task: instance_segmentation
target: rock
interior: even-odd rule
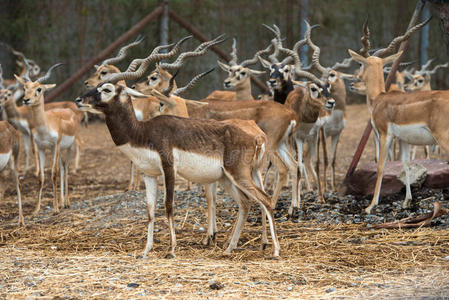
[[[417,163],[410,163],[409,166],[409,179],[411,186],[416,188],[420,188],[425,181],[427,176],[427,169],[423,166]],[[398,174],[397,177],[405,186],[406,183],[406,178],[405,170],[404,170]]]
[[[352,174],[348,179],[341,192],[344,194],[371,196],[374,191],[375,184],[377,177],[377,164],[373,162],[361,167]],[[411,166],[419,165],[423,167],[427,170],[427,175],[422,186],[424,188],[429,188],[436,189],[449,187],[449,165],[447,162],[438,160],[416,160],[411,162]],[[395,194],[401,191],[404,185],[397,177],[403,170],[402,163],[401,161],[395,161],[393,162],[387,162],[384,171],[384,176],[382,182],[381,197]],[[416,169],[421,169],[420,167],[416,167]]]
[[[129,288],[135,288],[139,287],[139,284],[137,283],[128,283],[127,286]]]
[[[215,290],[220,290],[224,288],[224,285],[222,283],[213,281],[209,286],[210,289]]]
[[[331,293],[336,291],[336,289],[332,287],[328,289],[327,288],[326,293]]]

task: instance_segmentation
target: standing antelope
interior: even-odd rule
[[[53,84],[43,84],[44,80],[49,78],[46,76],[42,77],[33,82],[26,78],[22,79],[16,75],[16,79],[24,86],[25,91],[24,100],[24,104],[30,107],[32,112],[31,117],[29,120],[33,133],[34,140],[38,149],[39,159],[40,178],[39,191],[36,207],[33,213],[35,216],[40,209],[44,180],[45,150],[50,149],[52,153],[52,167],[53,201],[54,211],[59,213],[59,207],[60,203],[63,207],[71,205],[68,193],[68,167],[72,156],[72,152],[76,146],[75,140],[82,116],[76,113],[71,109],[58,108],[45,111],[44,106],[44,95],[45,91],[56,86]],[[58,166],[60,175],[60,200],[58,203],[57,184],[57,174]],[[66,150],[65,156],[60,152]]]
[[[274,207],[269,198],[253,181],[252,163],[248,161],[249,157],[258,157],[257,153],[263,149],[264,144],[237,126],[211,120],[196,120],[170,116],[160,116],[144,121],[138,121],[133,113],[130,96],[141,97],[147,96],[126,87],[114,84],[130,75],[124,73],[109,77],[109,83],[103,83],[76,101],[81,109],[106,114],[106,122],[114,142],[120,150],[141,167],[144,173],[147,193],[147,206],[149,215],[148,238],[143,257],[146,257],[153,244],[154,211],[157,192],[157,176],[162,175],[165,183],[165,204],[171,237],[169,251],[166,257],[174,257],[176,242],[173,220],[173,208],[174,186],[176,174],[194,182],[205,184],[220,181],[239,204],[239,215],[233,231],[231,241],[224,253],[229,253],[236,247],[249,207],[249,199],[259,202],[267,214],[274,247],[273,253],[274,257],[279,257],[279,244],[276,234],[273,212]]]
[[[19,146],[20,142],[20,136],[18,132],[13,126],[6,121],[0,121],[0,171],[2,171],[8,164],[13,174],[14,179],[16,186],[17,196],[18,200],[19,220],[19,226],[24,225],[24,219],[22,210],[21,193],[21,184],[19,178],[17,169],[18,165]]]
[[[409,179],[410,144],[415,145],[432,145],[438,143],[444,150],[449,150],[449,142],[447,114],[449,113],[449,102],[447,102],[449,91],[430,91],[406,93],[398,92],[392,92],[386,93],[382,67],[386,64],[391,63],[401,56],[402,52],[391,55],[383,59],[379,56],[384,55],[394,50],[397,43],[409,38],[411,34],[429,22],[428,20],[411,28],[402,36],[394,39],[387,48],[376,51],[375,55],[365,57],[351,50],[348,50],[353,59],[362,64],[363,69],[359,77],[366,85],[366,93],[367,103],[371,113],[371,120],[375,132],[378,136],[379,142],[379,157],[377,169],[377,179],[372,202],[365,210],[369,214],[373,207],[378,204],[387,151],[393,139],[397,138],[403,151],[401,151],[401,158],[406,175],[406,196],[403,203],[404,208],[408,207],[412,198]]]
[[[258,56],[271,51],[271,45],[264,49],[257,52],[253,57],[242,62],[238,63],[236,44],[236,40],[234,38],[231,55],[232,59],[226,64],[220,61],[217,61],[221,69],[228,73],[228,77],[224,80],[224,87],[227,89],[235,89],[235,93],[223,91],[215,91],[206,98],[212,99],[231,100],[253,100],[251,89],[251,75],[260,75],[266,73],[263,71],[259,71],[248,68],[248,66],[257,63],[257,58]]]

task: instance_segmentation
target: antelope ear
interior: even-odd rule
[[[351,80],[355,79],[357,77],[353,74],[349,74],[340,72],[340,78],[344,79]]]
[[[297,81],[292,81],[294,85],[301,86],[299,87],[307,88],[307,82]]]
[[[46,90],[52,89],[53,88],[57,85],[55,84],[45,84],[42,86],[44,86]]]
[[[223,71],[228,72],[230,67],[230,66],[218,60],[217,61],[217,62],[219,66]]]
[[[24,79],[20,77],[15,74],[14,75],[14,76],[19,83],[23,85],[25,85],[25,80]]]
[[[257,56],[259,60],[263,66],[264,67],[268,69],[270,69],[271,65],[271,63],[263,58],[259,56]]]
[[[351,57],[358,62],[364,64],[366,63],[366,58],[362,56],[354,51],[350,49],[348,49],[348,51]]]
[[[385,65],[393,62],[402,55],[403,51],[399,51],[398,53],[391,55],[383,59],[383,65]]]
[[[248,69],[250,73],[250,74],[255,75],[262,75],[266,73],[266,71],[260,71],[256,70]]]
[[[94,65],[94,67],[97,71],[99,67],[99,65]]]
[[[137,91],[128,87],[125,87],[125,90],[126,94],[127,94],[133,97],[138,98],[147,98],[148,96]]]
[[[192,100],[187,100],[186,98],[185,103],[188,105],[190,105],[194,107],[199,108],[207,105],[210,103],[198,101]]]

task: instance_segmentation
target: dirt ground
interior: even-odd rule
[[[271,246],[263,252],[259,249],[260,239],[260,227],[257,218],[258,212],[253,210],[245,227],[239,249],[229,256],[224,256],[222,248],[231,231],[236,212],[236,205],[220,191],[217,211],[219,232],[216,246],[205,246],[201,244],[206,222],[205,200],[194,186],[192,191],[185,191],[185,181],[180,181],[176,196],[175,218],[178,243],[175,259],[163,259],[168,245],[168,231],[161,198],[156,211],[155,248],[145,260],[138,258],[145,246],[147,217],[142,192],[123,192],[128,184],[129,162],[114,146],[106,126],[101,123],[93,123],[81,133],[83,144],[80,170],[69,178],[72,206],[55,215],[51,209],[52,191],[47,169],[43,206],[38,217],[31,217],[37,195],[37,179],[30,174],[23,179],[23,202],[26,228],[17,227],[17,205],[15,191],[10,179],[5,177],[1,183],[7,183],[4,197],[0,204],[0,298],[80,299],[89,298],[237,298],[292,298],[325,299],[365,298],[378,299],[449,299],[449,238],[446,225],[408,230],[375,230],[366,226],[371,221],[356,213],[349,218],[360,218],[357,222],[325,222],[315,216],[290,220],[285,219],[285,210],[280,210],[277,217],[278,234],[281,245],[281,256],[279,260],[270,260]],[[342,180],[368,119],[366,105],[352,105],[347,108],[347,124],[341,138],[337,163],[337,180]],[[306,207],[312,207],[323,216],[346,203],[336,198],[321,209],[315,204],[314,197],[310,196],[304,200]],[[369,141],[360,164],[370,161],[374,156],[373,142]],[[446,192],[436,191],[431,196],[442,200],[443,206],[447,207]],[[289,189],[284,189],[281,196],[284,202],[288,203]],[[389,218],[397,218],[395,210]],[[379,211],[377,217],[385,220]],[[439,224],[447,224],[443,219]]]

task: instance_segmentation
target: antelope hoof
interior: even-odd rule
[[[403,209],[407,209],[410,208],[411,205],[409,204],[411,203],[410,199],[407,199],[403,201],[402,206]]]
[[[267,248],[268,244],[267,242],[262,242],[261,246],[261,250],[262,252]]]
[[[268,258],[271,260],[280,260],[280,259],[279,255],[274,255]]]
[[[370,206],[366,208],[365,211],[366,214],[371,214],[372,207]]]
[[[169,252],[169,254],[168,252],[165,256],[166,259],[171,259],[175,258],[175,255],[174,254]]]
[[[34,210],[32,214],[32,216],[37,216],[39,214],[39,210]]]
[[[216,239],[215,238],[215,232],[212,236],[208,235],[203,238],[202,243],[205,246],[209,246],[214,244]]]

